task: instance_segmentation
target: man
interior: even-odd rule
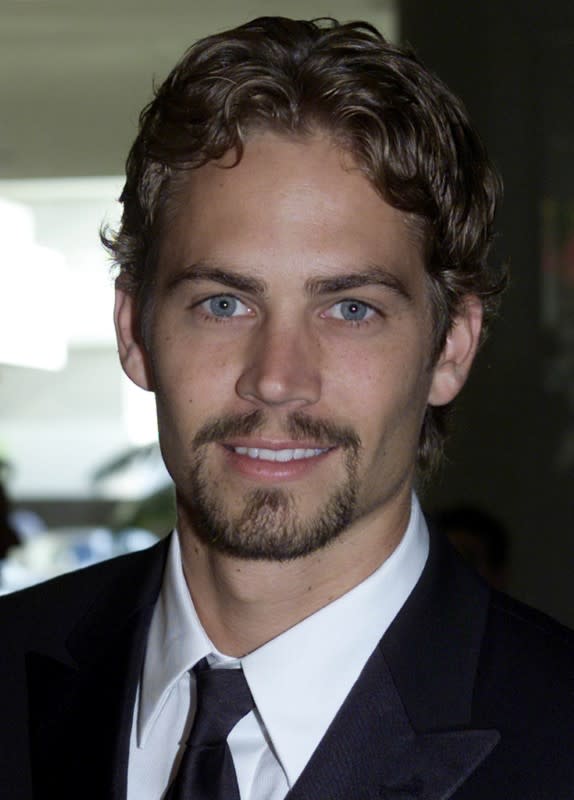
[[[574,656],[570,635],[554,623],[488,590],[440,540],[431,540],[412,489],[417,467],[428,468],[440,453],[446,409],[463,386],[504,277],[487,264],[498,181],[459,101],[410,54],[388,44],[368,25],[265,18],[198,43],[185,55],[144,112],[128,162],[121,230],[106,240],[119,266],[115,313],[120,359],[129,378],[156,395],[161,448],[177,492],[177,533],[149,551],[82,571],[4,600],[4,639],[12,641],[4,675],[4,723],[10,740],[1,765],[7,798],[224,798],[228,800],[529,799],[574,797],[574,767],[570,756],[574,715]]]

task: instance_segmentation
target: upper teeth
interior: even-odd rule
[[[238,446],[233,448],[239,455],[246,455],[251,458],[271,461],[288,462],[288,461],[314,457],[326,451],[327,448],[305,448],[273,450],[262,448],[250,448]]]

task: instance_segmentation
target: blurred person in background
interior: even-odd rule
[[[556,623],[488,588],[440,536],[430,535],[412,487],[417,474],[440,460],[447,410],[462,388],[505,279],[503,272],[487,261],[500,182],[461,103],[409,50],[392,46],[370,25],[263,18],[198,42],[187,52],[141,115],[139,132],[128,158],[121,228],[104,238],[118,265],[115,318],[121,364],[133,382],[156,395],[161,451],[176,487],[177,531],[145,552],[110,561],[3,599],[1,609],[4,748],[0,748],[2,791],[9,798],[168,800],[376,800],[509,800],[574,798],[574,652],[571,635]]]
[[[437,511],[431,515],[430,521],[442,534],[446,535],[451,543],[467,562],[472,565],[485,580],[498,590],[506,590],[508,585],[510,540],[507,531],[500,521],[491,514],[476,507],[462,505]]]
[[[19,538],[12,524],[11,517],[11,505],[2,481],[0,479],[0,560],[5,558],[8,551],[13,547],[19,545]]]

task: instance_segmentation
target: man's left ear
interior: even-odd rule
[[[433,369],[433,374],[428,401],[430,405],[438,406],[447,404],[455,398],[462,388],[468,375],[478,348],[482,326],[483,308],[481,301],[474,295],[464,296],[459,310],[448,333],[445,345]]]

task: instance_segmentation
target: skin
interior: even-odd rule
[[[136,335],[137,315],[133,297],[117,286],[115,318],[123,370],[141,387],[156,392],[161,449],[177,489],[178,519],[185,573],[200,619],[213,642],[221,651],[241,657],[349,590],[378,568],[399,543],[408,523],[420,428],[426,405],[449,403],[463,386],[478,344],[482,308],[476,297],[465,298],[438,361],[430,364],[431,312],[420,244],[403,214],[385,203],[349,157],[324,134],[297,141],[265,132],[248,140],[240,164],[230,167],[231,156],[193,171],[162,245],[147,344]],[[288,519],[304,525],[349,478],[347,452],[319,435],[295,440],[287,422],[294,413],[352,430],[360,442],[355,465],[358,490],[351,523],[328,544],[303,557],[286,560],[246,558],[223,552],[199,535],[189,478],[194,452],[193,439],[208,421],[229,415],[246,415],[258,410],[263,421],[254,433],[209,442],[201,448],[201,472],[218,507],[228,518],[237,519],[253,489],[278,490],[290,500]],[[231,450],[237,445],[279,449],[289,447],[330,448],[319,456],[295,462],[254,461]],[[287,517],[270,515],[269,536],[281,536]],[[231,303],[232,316],[219,316]]]

